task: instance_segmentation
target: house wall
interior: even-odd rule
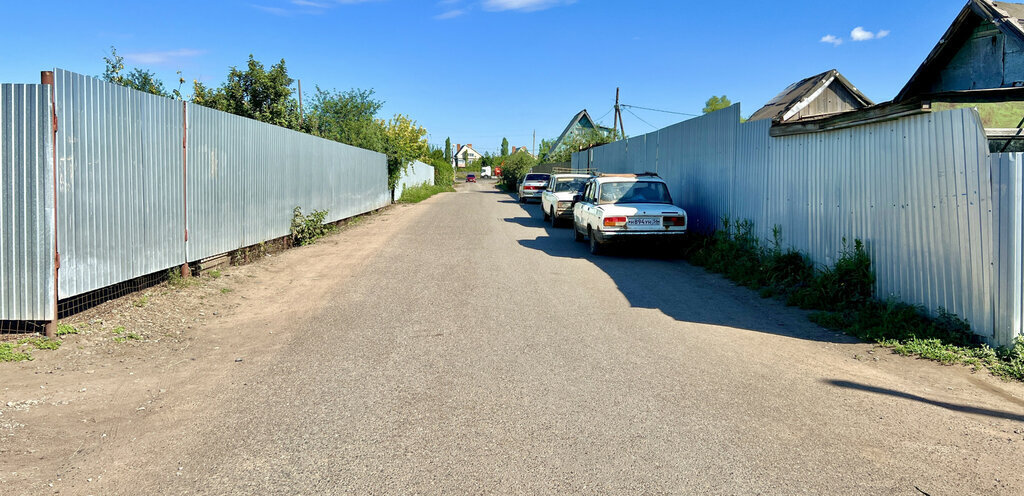
[[[1024,82],[1024,46],[1018,40],[1006,37],[996,26],[989,22],[984,22],[975,28],[970,37],[942,71],[937,76],[928,91],[932,93],[963,90],[1010,87],[1016,82]]]
[[[854,110],[861,107],[859,101],[841,84],[834,80],[825,90],[806,107],[797,114],[796,119],[812,116],[830,114]]]

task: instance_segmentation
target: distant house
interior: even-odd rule
[[[976,0],[969,0],[933,49],[893,101],[863,107],[852,111],[775,121],[770,129],[773,136],[823,131],[887,120],[909,115],[967,107],[976,108],[986,129],[990,151],[1024,151],[1024,130],[1019,128],[1024,118],[1024,4]]]
[[[770,119],[778,123],[790,122],[805,118],[831,115],[860,109],[875,104],[864,95],[836,70],[834,69],[800,80],[785,89],[763,107],[751,115],[749,121]]]
[[[534,155],[530,154],[529,149],[525,146],[515,147],[513,146],[509,151],[509,155],[516,153],[526,153],[532,156]]]
[[[550,148],[541,154],[541,159],[545,158],[546,155],[555,151],[564,145],[574,137],[582,136],[588,130],[598,130],[610,134],[613,130],[607,127],[601,126],[594,121],[585,108],[572,118],[569,123],[561,134],[555,141]]]
[[[480,159],[483,155],[474,150],[472,144],[461,145],[457,143],[455,156],[456,166],[460,168],[466,167],[466,165]]]

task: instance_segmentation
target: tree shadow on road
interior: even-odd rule
[[[842,380],[822,380],[827,384],[838,387],[857,390],[876,394],[887,395],[928,404],[949,410],[959,412],[1005,419],[1024,423],[1024,415],[1008,412],[951,403],[931,399],[901,391]]]
[[[616,247],[604,255],[596,256],[590,254],[586,243],[574,242],[571,221],[566,223],[567,227],[553,228],[543,220],[541,210],[532,204],[521,205],[525,215],[505,218],[506,222],[543,230],[536,238],[519,240],[520,245],[555,257],[588,260],[607,274],[633,307],[657,309],[678,321],[724,326],[809,340],[836,343],[859,343],[859,339],[818,326],[807,319],[804,311],[786,306],[779,301],[760,298],[756,292],[736,285],[719,275],[711,273],[682,261],[660,256],[656,250],[645,250],[640,247]]]

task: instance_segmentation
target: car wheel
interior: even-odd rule
[[[547,211],[542,211],[543,215],[544,221],[547,221],[551,219]]]
[[[600,255],[603,251],[603,244],[597,241],[596,237],[591,230],[588,230],[589,246],[590,253],[596,255]]]
[[[520,203],[524,203],[526,202],[525,198],[521,195],[519,195],[519,199],[518,197]]]
[[[555,214],[553,208],[552,208],[548,215],[551,225],[552,228],[556,228],[558,224],[558,219]]]
[[[573,229],[574,235],[574,241],[579,242],[580,242],[584,241],[584,237],[578,228],[574,221]]]

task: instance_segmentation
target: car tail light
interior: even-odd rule
[[[531,190],[529,191],[540,189],[536,186],[534,186],[526,185],[525,187],[524,185],[524,190]]]
[[[663,226],[668,227],[686,227],[686,216],[681,216],[679,217],[663,217]]]
[[[606,217],[604,220],[604,226],[609,227],[620,227],[625,225],[627,220],[626,217]]]

